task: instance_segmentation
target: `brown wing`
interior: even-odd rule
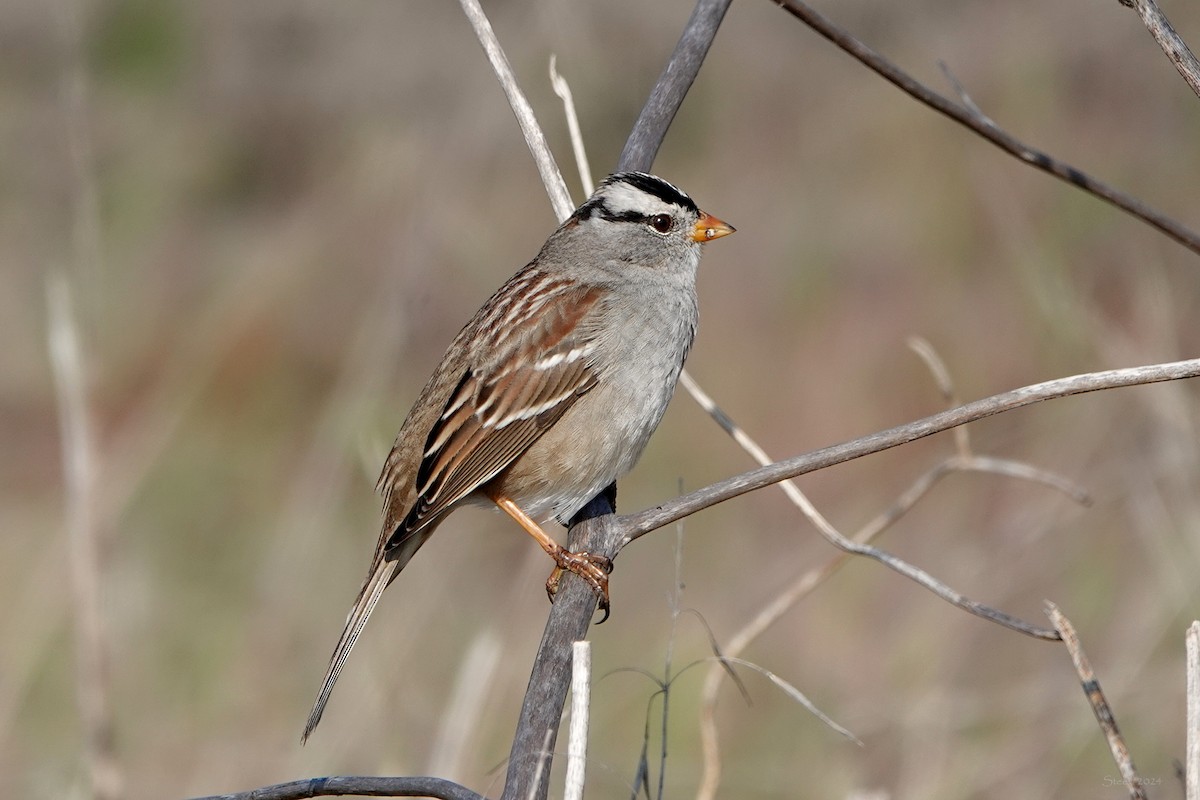
[[[371,568],[345,624],[303,735],[306,740],[317,724],[345,662],[382,593],[455,503],[512,463],[583,394],[596,384],[590,353],[595,344],[593,319],[600,293],[527,268],[502,287],[462,331],[427,384],[402,427],[377,484],[384,496],[385,520]],[[485,346],[467,352],[466,343],[487,335]],[[412,438],[424,436],[420,453]]]
[[[595,345],[594,326],[588,323],[601,293],[595,288],[581,287],[541,273],[528,271],[516,275],[479,313],[463,334],[479,336],[490,330],[488,346],[479,349],[480,356],[465,368],[427,436],[415,478],[415,499],[407,514],[392,532],[384,548],[385,558],[393,558],[420,530],[515,461],[585,393],[597,383],[591,356]]]

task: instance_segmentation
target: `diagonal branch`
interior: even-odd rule
[[[489,59],[517,119],[551,200],[555,214],[560,221],[569,216],[573,207],[567,188],[530,105],[516,81],[511,67],[478,0],[460,0],[462,7]]]
[[[1200,63],[1153,0],[1121,0],[1122,5],[1136,9],[1147,29],[1195,93],[1200,97]]]
[[[693,82],[716,35],[717,31],[732,0],[699,0],[672,55],[654,87],[636,122],[619,159],[618,170],[649,170],[668,129]]]
[[[1058,632],[1071,658],[1086,697],[1108,742],[1111,752],[1121,774],[1123,783],[1128,790],[1132,800],[1147,800],[1143,782],[1134,765],[1128,746],[1120,732],[1111,707],[1103,692],[1071,622],[1053,602],[1046,602],[1046,612]]]
[[[1200,376],[1200,358],[1182,361],[1089,373],[1052,380],[1003,393],[847,442],[831,446],[735,476],[649,509],[620,517],[620,526],[625,532],[621,547],[651,531],[718,503],[780,481],[887,449],[990,416],[1047,400],[1100,390],[1196,377]]]
[[[1195,253],[1200,254],[1200,235],[1155,210],[1140,200],[1085,174],[1076,168],[1026,144],[997,126],[989,119],[975,110],[957,104],[928,88],[836,24],[799,0],[772,0],[860,62],[911,96],[971,130],[1006,152],[1111,204],[1157,229]]]

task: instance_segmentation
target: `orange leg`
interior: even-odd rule
[[[559,582],[563,571],[570,571],[584,579],[598,598],[599,607],[604,613],[604,621],[609,615],[608,573],[611,569],[611,561],[603,556],[585,552],[572,552],[561,546],[509,498],[500,495],[490,497],[496,505],[516,521],[554,559],[556,566],[546,584],[547,592],[552,600],[557,591]]]

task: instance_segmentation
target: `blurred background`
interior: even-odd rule
[[[545,611],[548,558],[505,518],[475,509],[454,514],[389,591],[349,663],[322,724],[305,748],[298,736],[378,533],[377,472],[403,416],[451,337],[494,288],[532,256],[556,223],[511,113],[457,4],[443,2],[3,1],[0,35],[0,308],[5,340],[0,357],[0,771],[12,797],[86,797],[88,784],[76,695],[62,438],[48,343],[47,288],[53,274],[66,279],[83,347],[96,450],[94,500],[116,757],[127,798],[187,797],[325,774],[440,774],[495,796]],[[945,359],[964,401],[1072,373],[1195,357],[1200,351],[1200,259],[1142,224],[1006,155],[894,90],[766,0],[735,2],[654,168],[740,232],[708,249],[700,279],[702,323],[688,369],[773,456],[796,454],[936,412],[944,402],[906,339],[925,336]],[[853,562],[801,603],[742,654],[794,684],[865,743],[844,742],[761,677],[745,671],[750,706],[727,681],[717,703],[725,797],[1088,798],[1127,796],[1064,651],[968,616],[872,562]],[[1058,400],[971,426],[975,449],[1054,471],[1090,490],[1090,509],[1040,485],[989,475],[951,475],[879,541],[974,598],[1041,624],[1045,598],[1073,618],[1154,797],[1182,797],[1174,766],[1184,756],[1184,628],[1200,611],[1199,384],[1181,382]],[[1115,3],[849,2],[827,13],[940,92],[952,94],[939,59],[999,126],[1182,221],[1200,227],[1200,105],[1131,11]],[[627,797],[650,712],[658,750],[656,684],[629,669],[662,675],[710,655],[707,634],[692,615],[671,626],[678,542],[683,596],[724,643],[797,577],[835,555],[776,489],[728,502],[635,543],[615,565],[612,620],[592,630],[596,671],[588,782],[593,797]],[[574,92],[594,170],[607,173],[691,10],[691,2],[489,2],[486,7],[579,200],[579,182],[546,66],[552,52]],[[751,467],[750,461],[681,390],[640,466],[621,483],[620,508],[630,512]],[[835,524],[851,534],[954,448],[946,435],[804,478],[800,484]],[[672,684],[666,794],[688,798],[698,786],[701,664]],[[1198,7],[1166,4],[1183,38],[1200,43]]]

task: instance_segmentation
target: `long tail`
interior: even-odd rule
[[[306,741],[321,719],[324,709],[345,662],[382,594],[406,563],[407,559],[389,561],[380,559],[363,585],[347,619],[339,640],[331,658],[323,683],[307,721],[301,741]]]

